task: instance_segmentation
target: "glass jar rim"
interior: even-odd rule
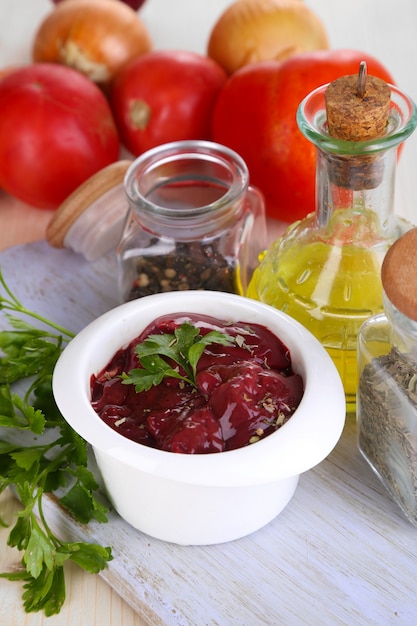
[[[181,140],[160,145],[145,152],[137,157],[130,166],[126,173],[124,180],[125,192],[130,203],[134,206],[139,206],[144,210],[162,219],[172,219],[176,221],[205,218],[209,215],[213,217],[223,213],[230,206],[246,191],[249,185],[249,173],[247,165],[241,156],[233,150],[221,144],[204,140]],[[223,194],[215,200],[209,203],[185,208],[164,206],[149,199],[140,187],[138,181],[141,176],[151,173],[159,167],[163,168],[171,163],[187,162],[193,160],[201,164],[205,161],[216,164],[226,172],[228,177],[228,183]],[[185,174],[180,181],[186,182],[187,178]]]
[[[381,137],[369,140],[359,141],[349,141],[332,137],[327,130],[327,120],[325,104],[325,93],[328,83],[315,89],[306,96],[299,105],[296,114],[297,123],[302,134],[320,149],[331,153],[351,155],[370,154],[387,150],[400,144],[412,134],[417,125],[417,108],[412,98],[407,95],[395,85],[389,84],[391,91],[391,98],[389,118],[387,132]]]

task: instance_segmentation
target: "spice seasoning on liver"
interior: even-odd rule
[[[273,433],[289,420],[301,400],[304,389],[302,377],[293,371],[289,349],[270,331],[261,325],[242,322],[229,323],[207,316],[184,314],[164,316],[154,322],[126,347],[118,351],[101,373],[92,376],[91,385],[92,406],[105,423],[125,437],[142,444],[170,452],[191,453],[209,453],[230,450],[249,445]],[[195,385],[171,376],[137,394],[133,384],[123,384],[122,373],[141,367],[135,347],[151,335],[173,334],[185,323],[190,323],[199,329],[199,334],[203,336],[212,331],[224,333],[232,340],[229,345],[214,343],[206,346],[197,363]]]

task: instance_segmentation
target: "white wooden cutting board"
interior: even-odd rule
[[[195,626],[327,625],[414,626],[417,622],[417,530],[404,520],[357,451],[354,419],[350,417],[347,421],[345,432],[332,454],[320,465],[302,476],[294,497],[286,509],[268,526],[248,537],[222,545],[203,547],[177,546],[153,539],[133,529],[112,512],[108,524],[92,523],[87,527],[75,523],[49,498],[46,511],[52,527],[65,538],[88,540],[112,546],[115,558],[101,575],[119,594],[152,625]],[[118,303],[114,260],[110,258],[97,264],[89,264],[70,252],[51,249],[45,242],[39,242],[10,249],[0,254],[0,265],[6,280],[25,305],[77,332],[94,318]],[[0,327],[4,327],[4,319],[0,316]]]

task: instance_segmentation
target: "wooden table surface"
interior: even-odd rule
[[[401,0],[395,5],[386,0],[305,0],[324,21],[330,36],[332,47],[361,49],[378,57],[393,74],[398,85],[417,101],[417,38],[415,33],[417,22],[417,3],[413,0]],[[0,622],[6,626],[140,626],[149,622],[131,607],[105,582],[99,576],[90,576],[70,567],[67,572],[67,602],[60,615],[46,619],[42,614],[25,614],[21,606],[21,590],[18,584],[0,580]],[[225,0],[148,0],[141,14],[158,48],[181,47],[203,52],[210,27],[219,13],[232,2]],[[51,0],[0,0],[0,67],[29,62],[31,42],[38,23],[51,8]],[[42,239],[51,213],[29,207],[0,191],[0,250],[22,243]],[[396,212],[417,224],[417,208],[414,187],[417,171],[417,132],[407,141],[398,169],[396,200]],[[417,623],[417,590],[415,615],[402,616],[388,597],[385,624],[411,626]],[[0,572],[13,567],[18,557],[14,551],[5,547],[8,529],[0,529]],[[355,608],[350,619],[342,619],[338,624],[355,625],[383,623],[361,618],[361,601],[364,607],[369,599],[359,589]],[[332,621],[323,622],[318,614],[301,615],[297,612],[290,624],[282,622],[283,626],[312,625],[333,626]],[[0,500],[0,515],[10,522],[17,509],[16,503],[11,495],[5,493]],[[324,517],[317,533],[325,536],[338,520],[336,509],[333,520]],[[411,537],[410,530],[398,515],[398,527],[391,530],[400,534],[401,541]],[[367,507],[365,503],[349,494],[348,481],[340,481],[353,506]],[[277,589],[277,593],[293,594],[296,603],[297,580],[288,580],[288,589]],[[381,572],[374,572],[375,580],[390,570],[391,562],[380,562]],[[386,510],[382,505],[380,512],[375,506],[379,527],[383,529]],[[361,536],[361,549],[365,562],[367,555],[367,534]],[[311,595],[327,593],[317,580],[317,587],[311,586]],[[417,549],[413,552],[416,559],[413,585],[417,577]],[[226,626],[231,622],[225,617],[216,623]],[[401,563],[397,562],[398,578],[402,578]],[[323,553],[323,561],[332,559],[332,555]],[[206,624],[215,623],[208,613]],[[405,588],[410,584],[410,580],[404,580]],[[352,602],[347,593],[346,603]]]

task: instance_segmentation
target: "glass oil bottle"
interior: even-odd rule
[[[356,410],[357,372],[356,344],[359,328],[366,319],[382,310],[381,264],[389,247],[410,225],[394,215],[395,179],[398,147],[415,129],[417,122],[416,104],[397,88],[366,74],[366,67],[362,63],[358,75],[344,77],[309,94],[298,107],[297,120],[300,130],[316,147],[316,211],[292,225],[264,254],[251,280],[246,295],[276,307],[298,320],[317,337],[333,359],[344,385],[348,412]]]

